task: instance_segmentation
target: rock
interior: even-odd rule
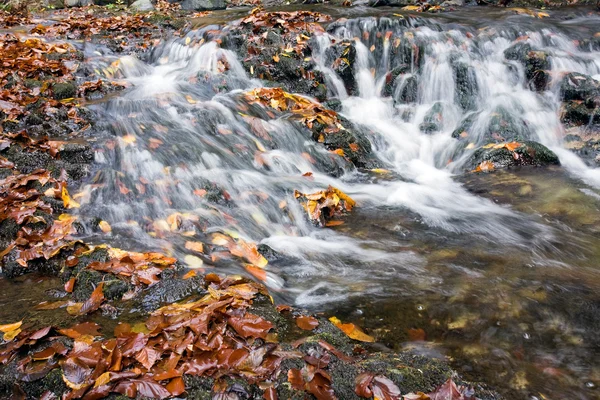
[[[584,101],[585,103],[592,102],[600,105],[600,82],[587,75],[576,73],[568,73],[562,80],[560,86],[560,92],[563,100],[567,101],[574,100]]]
[[[551,68],[550,62],[546,53],[542,51],[535,50],[530,44],[520,42],[505,50],[504,55],[506,59],[520,62],[525,67],[525,77],[529,85],[533,90],[540,91],[545,90],[546,87],[550,79],[550,75],[549,71]]]
[[[560,162],[556,154],[542,144],[531,141],[523,141],[515,148],[505,145],[500,144],[492,147],[482,147],[476,150],[469,161],[465,166],[465,169],[471,171],[476,170],[479,165],[482,170],[491,170],[517,166],[536,166],[559,165]]]
[[[65,4],[64,0],[47,0],[44,2],[44,6],[49,9],[63,9],[65,8]]]
[[[151,1],[152,0],[138,0],[131,4],[130,8],[136,11],[141,12],[149,11],[154,10],[154,6]]]
[[[55,100],[61,100],[75,97],[77,93],[77,87],[74,83],[66,82],[64,83],[57,83],[52,86],[53,94]]]
[[[369,0],[368,5],[372,7],[379,7],[383,6],[396,7],[403,7],[412,4],[413,2],[409,0]]]
[[[448,8],[455,8],[464,6],[465,2],[464,0],[447,0],[441,3],[441,7]]]
[[[325,55],[327,64],[331,66],[332,70],[338,75],[344,84],[346,90],[349,95],[357,95],[357,87],[355,79],[355,71],[354,67],[357,55],[355,45],[353,42],[342,42],[327,49]]]
[[[456,102],[460,105],[463,110],[471,110],[476,108],[477,104],[477,98],[479,90],[475,72],[473,67],[464,62],[456,61],[452,63],[456,88],[455,92]]]
[[[581,101],[567,101],[563,106],[561,117],[561,121],[565,124],[570,125],[591,125],[600,124],[600,107],[596,106],[594,107],[590,107],[585,103]]]
[[[420,130],[425,133],[433,133],[438,132],[442,129],[443,125],[443,106],[441,102],[436,102],[427,113],[424,118],[423,122],[419,126]]]
[[[224,0],[185,0],[181,3],[182,9],[189,10],[205,11],[216,10],[221,10],[226,8],[226,4]]]

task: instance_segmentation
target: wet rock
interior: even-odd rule
[[[396,77],[397,87],[395,91],[394,99],[400,103],[408,104],[417,102],[418,96],[418,78],[416,75],[409,74],[402,76]]]
[[[438,132],[442,129],[443,125],[443,106],[441,102],[436,102],[426,114],[423,121],[419,126],[420,130],[424,133],[433,133]]]
[[[207,11],[214,10],[220,10],[226,8],[226,4],[224,0],[184,0],[181,4],[182,9],[187,10]]]
[[[592,126],[590,125],[600,124],[600,107],[596,106],[590,107],[585,103],[580,101],[569,101],[564,104],[562,109],[561,120],[564,123],[570,125],[585,125]]]
[[[545,89],[550,79],[550,75],[549,71],[551,67],[547,53],[533,49],[531,44],[519,42],[504,51],[504,55],[506,59],[516,61],[522,64],[525,70],[525,77],[529,85],[533,90],[540,91]]]
[[[133,2],[130,7],[131,9],[140,12],[142,12],[154,10],[154,6],[151,1],[152,0],[138,0],[134,2]]]
[[[70,8],[75,7],[84,7],[89,6],[94,4],[94,0],[64,0],[64,4],[65,6]]]
[[[600,82],[587,75],[576,73],[569,73],[561,80],[560,89],[561,95],[563,100],[568,101],[577,100],[587,102],[600,104]]]
[[[344,84],[346,91],[349,95],[358,95],[356,82],[354,76],[356,72],[354,68],[357,54],[354,42],[342,42],[328,48],[325,53],[326,60],[325,61],[327,65],[331,65],[332,70],[337,74]]]
[[[153,311],[164,305],[173,303],[184,299],[195,293],[204,293],[204,279],[198,276],[187,279],[181,279],[178,271],[172,270],[164,270],[161,275],[161,280],[144,291],[139,301],[141,308],[147,311]]]
[[[531,141],[524,141],[524,142],[512,145],[507,144],[505,145],[487,146],[480,148],[475,151],[464,168],[471,171],[476,170],[487,171],[516,166],[536,166],[557,165],[561,164],[556,154],[546,147],[539,143]]]
[[[456,88],[455,92],[456,102],[460,105],[463,110],[471,110],[476,108],[478,98],[477,98],[479,90],[477,81],[474,69],[465,62],[457,61],[452,63]]]
[[[64,83],[57,83],[52,86],[53,94],[55,100],[61,100],[75,97],[77,93],[77,87],[75,84],[68,82]]]
[[[391,7],[403,7],[414,3],[414,1],[408,0],[370,0],[368,3],[369,6],[374,7],[388,6]]]

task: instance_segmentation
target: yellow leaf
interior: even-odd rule
[[[4,341],[9,342],[13,340],[21,331],[20,327],[16,329],[12,330],[5,333],[3,337]]]
[[[191,38],[190,37],[186,37],[185,41],[185,45],[189,45],[191,41]]]
[[[0,325],[0,331],[4,333],[20,328],[21,324],[22,326],[22,321],[17,322],[3,325]]]
[[[110,380],[110,372],[105,372],[99,376],[96,380],[94,384],[94,388],[107,384]]]
[[[184,262],[187,264],[188,268],[194,269],[198,269],[203,267],[203,261],[199,257],[191,255],[186,255],[184,258]]]
[[[107,222],[103,220],[99,222],[99,226],[103,233],[109,233],[113,230],[112,229],[108,222]]]
[[[64,207],[68,209],[73,208],[79,208],[80,206],[81,205],[70,197],[67,189],[66,186],[62,186],[61,196],[63,201]]]
[[[136,137],[133,135],[130,134],[123,136],[122,139],[126,144],[130,145],[136,142]]]
[[[188,103],[192,104],[196,104],[197,102],[197,101],[193,99],[190,95],[186,95],[185,97],[188,102]]]
[[[273,57],[273,59],[277,64],[280,60],[280,59],[278,55],[279,54],[275,54]]]
[[[189,250],[195,251],[199,253],[203,253],[203,244],[200,242],[187,241],[185,244],[185,248]]]

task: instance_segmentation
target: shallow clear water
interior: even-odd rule
[[[276,299],[359,322],[391,349],[412,348],[419,352],[453,356],[455,368],[474,379],[483,379],[511,398],[567,398],[587,399],[598,398],[600,343],[596,337],[600,321],[600,276],[597,267],[600,256],[600,170],[590,167],[563,146],[557,85],[539,94],[527,88],[522,67],[504,59],[504,51],[517,41],[529,43],[550,53],[554,77],[567,70],[600,76],[600,52],[578,50],[572,40],[591,36],[600,19],[592,15],[573,19],[543,21],[491,11],[488,22],[462,14],[424,18],[357,18],[334,24],[327,34],[314,38],[314,57],[327,78],[329,95],[342,101],[342,113],[365,133],[389,174],[355,170],[311,140],[307,133],[286,119],[273,119],[263,110],[251,110],[262,129],[252,129],[247,120],[248,105],[240,93],[263,84],[246,73],[234,53],[220,48],[213,38],[216,26],[207,26],[156,47],[147,60],[88,54],[95,67],[113,64],[133,87],[100,106],[106,128],[106,144],[96,152],[97,174],[87,187],[80,213],[108,220],[114,231],[108,241],[119,247],[161,249],[184,259],[186,239],[206,241],[212,232],[227,232],[271,247],[284,256],[267,266],[267,282]],[[472,150],[461,151],[452,133],[466,117],[473,117],[474,145],[485,145],[483,134],[500,109],[519,122],[530,137],[557,152],[562,168],[522,169],[481,175],[462,173]],[[307,222],[292,193],[295,189],[308,193],[330,186],[338,187],[359,203],[344,225],[333,229],[317,229]],[[357,94],[350,96],[327,64],[326,54],[334,39],[354,41],[357,52]],[[396,80],[392,96],[382,96],[387,73],[406,61],[392,55],[395,39],[420,52],[421,65],[407,64],[405,73]],[[472,69],[471,84],[480,88],[466,111],[457,101],[452,63],[459,61]],[[440,107],[443,118],[438,133],[425,134],[420,127],[431,107]],[[222,273],[245,273],[240,263],[205,260],[204,270]],[[418,98],[407,104],[396,101],[407,78],[418,76]],[[189,223],[184,232],[172,232],[164,221],[177,212]],[[212,202],[198,192],[217,185],[228,194]],[[106,237],[89,235],[92,240],[105,241]]]

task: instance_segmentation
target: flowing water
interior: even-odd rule
[[[222,232],[272,247],[281,256],[268,264],[266,282],[277,299],[360,323],[388,347],[453,357],[455,367],[470,378],[486,380],[510,398],[583,399],[598,398],[600,343],[596,336],[600,325],[600,250],[600,172],[563,147],[564,127],[560,124],[558,82],[563,71],[574,71],[600,78],[600,52],[579,48],[574,40],[592,36],[600,21],[597,15],[545,22],[519,16],[484,21],[458,14],[441,19],[379,16],[345,19],[332,23],[325,34],[312,38],[313,56],[327,80],[329,97],[341,100],[341,114],[356,124],[371,142],[377,157],[389,172],[357,171],[313,141],[297,124],[252,107],[261,130],[251,129],[244,114],[249,110],[241,92],[264,84],[246,73],[235,53],[221,48],[216,39],[220,26],[207,26],[156,46],[147,59],[121,58],[114,65],[132,87],[98,107],[105,117],[106,143],[96,154],[97,174],[89,185],[81,212],[108,221],[113,228],[111,244],[126,248],[161,248],[187,261],[186,240],[207,241],[209,233]],[[467,117],[477,146],[486,144],[484,134],[499,112],[509,116],[530,139],[543,143],[559,156],[562,168],[512,170],[485,175],[462,174],[472,150],[463,150],[452,134]],[[308,193],[330,186],[336,186],[359,203],[344,225],[329,230],[311,226],[292,194],[295,189]],[[506,60],[503,52],[516,42],[528,43],[549,53],[555,84],[543,93],[529,90],[521,64]],[[328,62],[328,49],[343,39],[355,43],[357,93],[349,95]],[[246,273],[240,264],[232,261],[204,259],[203,270],[221,273]],[[458,62],[467,68],[467,86],[476,89],[463,105],[453,69]],[[438,132],[424,133],[422,127],[432,107],[442,116]],[[92,48],[87,57],[101,69],[117,59]],[[410,49],[403,58],[392,52],[397,37]],[[386,94],[387,74],[400,66],[403,70]],[[406,87],[417,82],[415,101],[401,100]],[[174,233],[170,221],[175,214],[184,224]]]

